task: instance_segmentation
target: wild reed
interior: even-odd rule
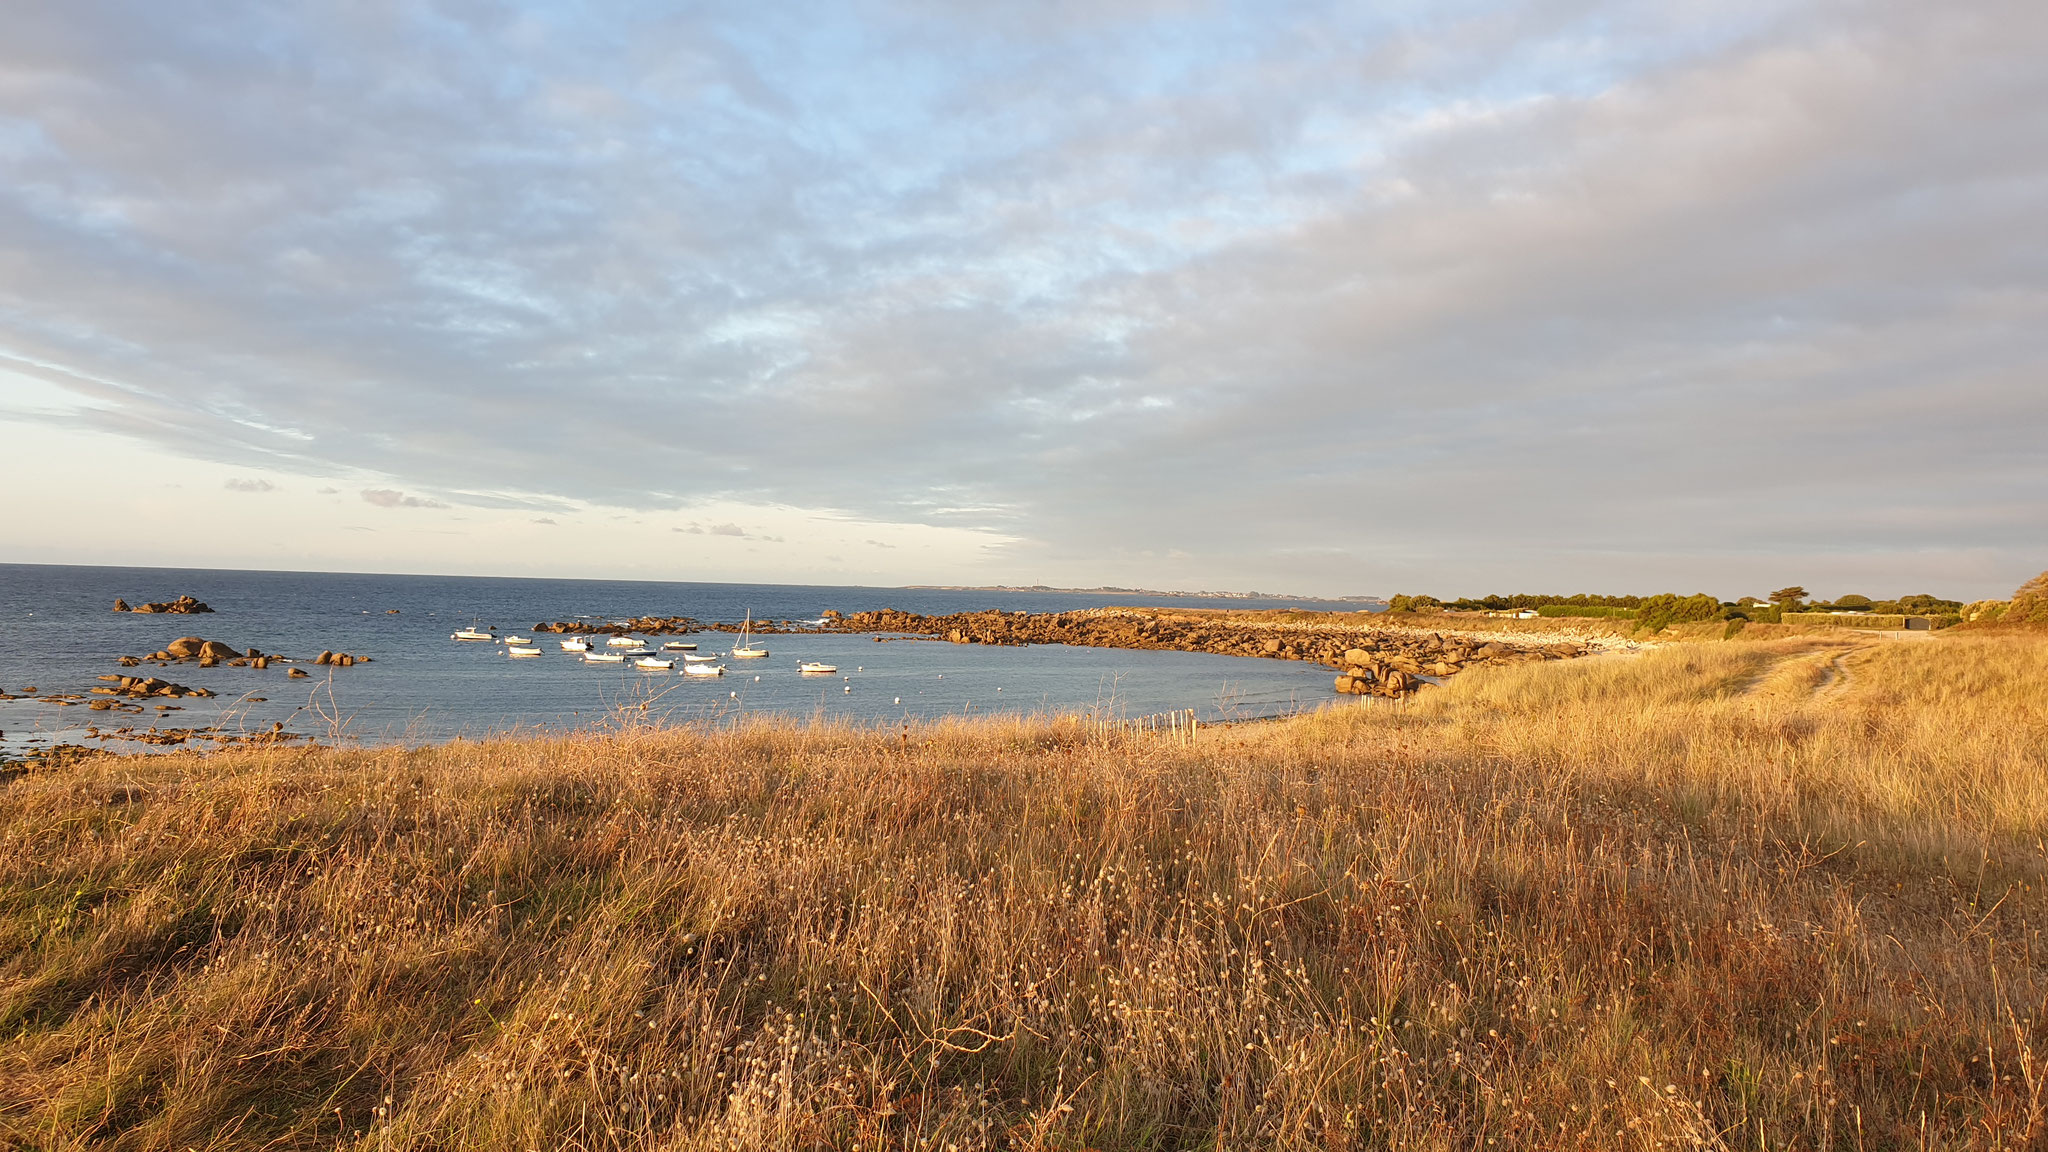
[[[103,760],[14,780],[0,809],[0,1140],[36,1148],[1291,1148],[2026,1147],[2048,1138],[2039,939],[2048,797],[2048,643],[2009,636],[1866,645],[1828,639],[1676,646],[1648,654],[1473,672],[1412,705],[1347,706],[1294,722],[1204,731],[1193,745],[1059,720],[949,722],[904,731],[772,724],[381,750],[299,749]]]

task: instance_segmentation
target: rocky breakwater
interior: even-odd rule
[[[596,622],[579,620],[536,623],[531,630],[537,633],[596,635],[679,635],[700,632],[739,633],[744,623],[733,621],[705,622],[683,616],[672,617],[644,616],[629,620]],[[818,632],[814,624],[789,620],[775,621],[756,619],[746,626],[751,633],[764,635]]]
[[[692,618],[684,616],[667,617],[643,616],[624,621],[601,621],[577,620],[535,623],[533,632],[579,635],[621,635],[638,634],[661,635],[681,635],[701,630],[703,626]]]
[[[1250,614],[1159,612],[1114,607],[1048,614],[986,612],[933,616],[889,610],[840,615],[827,612],[823,630],[838,632],[891,633],[933,637],[956,643],[1021,645],[1049,643],[1135,649],[1159,649],[1318,662],[1340,670],[1333,687],[1340,693],[1400,697],[1434,678],[1450,677],[1471,666],[1566,658],[1585,654],[1587,649],[1576,642],[1526,643],[1350,622],[1355,615],[1262,619]]]
[[[150,602],[137,605],[131,608],[123,599],[117,598],[114,603],[113,612],[130,612],[140,614],[192,614],[213,613],[212,609],[206,604],[189,595],[182,595],[175,600],[167,602]]]

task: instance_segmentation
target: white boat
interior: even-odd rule
[[[662,649],[666,651],[696,651],[698,647],[697,643],[689,642],[670,641],[663,644]]]
[[[696,676],[722,676],[725,670],[721,665],[702,663],[686,663],[683,670],[686,674]]]
[[[799,673],[812,674],[837,674],[838,668],[834,665],[818,662],[801,662],[798,667]]]
[[[617,647],[636,647],[643,646],[643,641],[635,637],[625,636],[612,636],[606,642],[608,646]]]
[[[516,635],[512,635],[504,638],[504,642],[509,645],[528,646],[534,642],[529,638],[523,637]]]
[[[623,663],[625,659],[624,654],[612,653],[589,652],[584,655],[585,662],[594,663]]]
[[[674,667],[674,660],[661,659],[651,655],[641,657],[635,661],[636,666],[643,669],[656,670],[668,670]]]
[[[463,629],[451,634],[451,639],[462,641],[493,641],[498,638],[490,632],[478,630],[472,627]]]
[[[565,639],[560,642],[561,649],[567,652],[589,652],[589,645],[586,641],[579,639]]]
[[[533,647],[508,646],[507,653],[509,657],[537,657],[543,654],[541,648]]]
[[[688,664],[715,663],[720,658],[714,654],[685,654],[683,658]]]
[[[755,646],[749,643],[751,613],[749,609],[743,626],[739,644],[732,649],[730,653],[734,658],[766,658],[770,653],[766,648]]]

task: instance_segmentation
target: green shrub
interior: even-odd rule
[[[1540,618],[1635,618],[1638,612],[1636,608],[1600,606],[1587,606],[1564,604],[1546,604],[1535,607]]]
[[[1675,594],[1666,593],[1646,598],[1638,610],[1636,630],[1655,633],[1672,624],[1711,620],[1719,617],[1722,611],[1721,603],[1717,597],[1702,593],[1682,597]]]

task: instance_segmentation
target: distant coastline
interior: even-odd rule
[[[903,589],[915,591],[982,592],[1107,595],[1128,595],[1200,599],[1265,600],[1297,600],[1327,603],[1386,604],[1386,598],[1374,596],[1352,596],[1334,597],[1271,593],[1255,591],[1185,591],[1105,586],[1084,588],[1037,585],[1025,586],[995,585],[989,586],[925,585],[907,585]]]

